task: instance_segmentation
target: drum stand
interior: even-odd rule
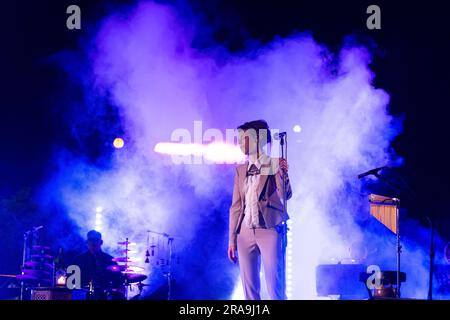
[[[23,253],[21,271],[23,267],[24,268],[27,255],[27,249],[30,231],[28,231],[24,233],[23,249]],[[24,294],[24,281],[21,281],[20,300],[23,300]]]

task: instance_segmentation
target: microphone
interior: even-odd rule
[[[276,133],[274,134],[274,138],[275,140],[279,140],[284,137],[285,137],[287,133],[285,132],[278,132],[280,133]]]
[[[368,171],[360,174],[358,175],[358,179],[360,179],[369,175],[377,175],[379,171],[383,169],[388,168],[387,166],[381,166],[383,167],[379,167]]]

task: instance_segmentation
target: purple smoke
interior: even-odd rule
[[[223,132],[249,120],[266,119],[272,128],[288,131],[290,172],[294,194],[288,205],[291,218],[292,239],[288,250],[292,257],[287,266],[293,270],[290,278],[291,298],[315,298],[315,268],[319,263],[348,258],[348,249],[351,245],[370,246],[363,242],[365,230],[358,226],[357,220],[366,219],[368,214],[367,197],[361,195],[357,174],[371,168],[401,162],[390,152],[390,143],[401,130],[401,122],[388,114],[389,94],[373,85],[374,73],[370,70],[371,54],[365,47],[345,45],[338,54],[331,53],[325,45],[320,45],[308,34],[296,34],[245,53],[234,55],[220,47],[200,50],[190,47],[196,29],[180,21],[172,8],[150,2],[141,2],[128,13],[112,15],[104,20],[87,51],[92,59],[87,78],[94,79],[96,94],[109,96],[119,110],[126,134],[133,147],[116,153],[112,170],[100,171],[83,163],[83,159],[61,164],[62,171],[71,169],[72,176],[64,175],[65,182],[61,186],[61,199],[83,232],[93,227],[92,212],[96,206],[104,206],[103,229],[106,243],[112,243],[126,236],[141,244],[139,250],[145,250],[146,229],[159,230],[183,236],[182,246],[189,247],[189,243],[205,219],[212,219],[210,212],[196,212],[192,198],[185,194],[185,189],[192,188],[196,196],[208,200],[218,209],[222,200],[231,195],[233,166],[200,164],[174,165],[169,157],[153,152],[158,142],[169,142],[174,130],[185,129],[197,138],[203,135],[194,133],[194,121],[202,121],[203,131],[213,127]],[[410,281],[417,284],[418,291],[410,291],[411,296],[424,298],[426,287],[425,254],[405,246],[404,253],[419,264]],[[226,260],[226,248],[215,247],[210,250],[222,250]],[[223,209],[220,214],[227,216],[228,212]],[[89,183],[79,187],[79,181]],[[378,240],[382,235],[373,234]]]

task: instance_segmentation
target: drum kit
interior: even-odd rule
[[[24,299],[25,289],[33,287],[54,286],[54,279],[55,265],[53,256],[51,254],[51,248],[40,244],[40,236],[39,232],[44,226],[37,226],[39,227],[34,227],[24,233],[24,241],[22,262],[21,269],[21,274],[15,276],[16,280],[20,283],[20,299]]]
[[[54,270],[53,257],[45,252],[50,250],[50,247],[37,246],[33,246],[32,250],[40,253],[32,254],[30,259],[25,261],[23,265],[21,274],[16,275],[0,274],[0,277],[5,278],[14,278],[20,282],[26,282],[32,284],[36,286],[47,285],[53,285],[53,274]]]
[[[29,292],[43,290],[62,289],[58,279],[58,273],[62,267],[66,276],[65,269],[60,262],[61,257],[55,259],[51,253],[51,247],[41,245],[36,231],[44,227],[40,226],[24,233],[24,243],[21,273],[17,275],[0,274],[0,277],[15,279],[20,285],[20,300],[28,299]],[[117,242],[120,255],[112,259],[112,264],[107,267],[105,271],[120,274],[121,284],[116,288],[111,288],[104,290],[100,288],[94,288],[92,282],[89,286],[79,289],[86,293],[86,299],[94,299],[94,292],[101,291],[103,296],[114,299],[128,300],[128,292],[133,290],[136,286],[139,290],[139,294],[131,299],[140,298],[143,288],[151,285],[143,283],[148,277],[145,273],[145,269],[140,266],[136,265],[137,260],[131,256],[132,252],[131,248],[137,244],[130,241],[127,237],[124,241]],[[152,258],[152,267],[161,269],[168,280],[169,286],[168,299],[170,299],[171,293],[170,285],[172,276],[173,244],[174,238],[164,233],[148,231],[147,242],[147,246],[145,263],[149,263]],[[158,244],[156,245],[153,238],[153,243],[149,244],[150,233],[155,233],[158,237]],[[164,238],[167,238],[167,249],[165,243]]]
[[[136,244],[132,242],[131,243],[127,237],[126,240],[121,242],[116,243],[124,248],[120,251],[126,255],[114,258],[111,260],[116,263],[107,267],[107,270],[114,272],[121,273],[123,281],[123,286],[124,290],[113,289],[114,292],[120,292],[124,291],[125,299],[128,299],[128,288],[133,284],[138,283],[138,287],[141,293],[144,286],[147,286],[141,283],[146,280],[147,276],[143,274],[144,268],[139,267],[131,264],[136,260],[128,256],[130,251],[129,247]]]
[[[36,286],[46,285],[51,286],[53,285],[54,263],[54,259],[50,252],[50,247],[42,246],[32,246],[31,250],[32,254],[31,254],[29,259],[24,261],[21,274],[17,275],[16,278],[19,281],[24,282],[26,281]]]
[[[167,278],[168,288],[167,298],[171,300],[172,290],[171,286],[173,278],[174,251],[173,246],[175,238],[164,233],[147,230],[147,249],[145,255],[145,263],[150,263],[151,258],[153,261],[153,267],[161,270],[163,275]],[[140,293],[135,297],[140,297],[142,293],[143,288],[151,285],[142,283],[142,282],[148,278],[144,273],[145,269],[134,264],[138,261],[129,255],[131,251],[130,247],[136,246],[136,243],[130,242],[128,238],[125,239],[127,240],[116,243],[120,246],[119,252],[124,255],[112,259],[115,264],[108,266],[107,269],[113,272],[121,273],[123,280],[123,286],[125,288],[125,298],[128,299],[128,289],[133,285],[137,285]],[[150,235],[153,235],[151,244],[150,241]],[[155,235],[157,238],[157,243],[155,243]]]
[[[8,278],[15,279],[20,285],[20,300],[24,299],[25,291],[30,288],[35,287],[54,287],[54,274],[55,268],[54,259],[50,252],[51,248],[49,247],[38,245],[34,245],[24,250],[23,262],[21,268],[21,273],[17,275],[0,274],[0,278]],[[25,252],[28,252],[32,254],[26,254]]]

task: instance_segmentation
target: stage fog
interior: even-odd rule
[[[371,71],[372,48],[367,48],[349,35],[339,50],[330,50],[325,43],[317,43],[310,33],[298,33],[263,44],[249,37],[246,49],[233,51],[212,40],[212,34],[205,22],[186,9],[147,2],[141,2],[120,12],[113,11],[101,21],[87,26],[74,52],[59,52],[52,59],[72,85],[79,88],[82,98],[76,104],[68,96],[65,106],[59,101],[67,125],[80,149],[90,131],[101,132],[99,143],[107,153],[94,159],[63,145],[55,146],[54,167],[40,193],[42,209],[60,207],[77,224],[81,237],[90,229],[101,229],[106,251],[118,255],[116,242],[127,238],[136,243],[135,255],[150,274],[146,293],[150,298],[165,282],[161,264],[167,250],[167,238],[147,232],[154,231],[174,236],[174,299],[217,299],[242,298],[238,268],[227,260],[228,209],[230,205],[235,164],[206,161],[200,156],[192,156],[192,164],[175,164],[171,156],[154,150],[158,143],[171,141],[173,131],[183,129],[191,133],[193,143],[206,145],[211,143],[203,134],[209,129],[216,129],[223,133],[247,121],[264,118],[273,130],[287,131],[289,172],[294,194],[287,207],[291,218],[288,251],[288,294],[290,299],[316,299],[316,265],[343,262],[366,257],[365,264],[373,264],[395,270],[395,237],[369,215],[367,179],[357,180],[358,173],[383,165],[398,166],[403,162],[391,151],[390,144],[402,129],[402,120],[389,114],[389,93],[374,85],[375,74]],[[409,275],[402,292],[405,297],[425,298],[427,291],[427,252],[405,235],[402,256],[410,262],[401,269]],[[402,220],[426,243],[428,233],[404,213]],[[148,243],[157,247],[148,264],[144,262]],[[115,137],[123,138],[125,146],[117,149],[112,145]],[[279,145],[276,139],[272,146],[272,156],[278,156]],[[68,238],[59,240],[62,247],[71,247]]]

